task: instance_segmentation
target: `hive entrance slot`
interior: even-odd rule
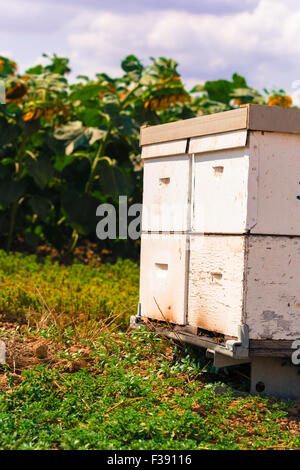
[[[222,273],[218,272],[212,272],[211,275],[212,281],[216,281],[221,280],[223,276]]]
[[[156,268],[158,268],[160,270],[167,271],[168,269],[168,264],[162,263],[155,263]]]
[[[164,263],[155,263],[156,273],[157,277],[161,279],[167,278],[168,274],[168,264]]]
[[[161,185],[168,185],[170,182],[170,177],[166,177],[164,178],[159,178],[159,181]]]
[[[214,175],[219,178],[223,175],[224,170],[224,166],[215,166],[213,167],[214,173]]]

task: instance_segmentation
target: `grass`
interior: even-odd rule
[[[76,264],[70,267],[61,267],[50,262],[40,263],[35,258],[18,255],[7,255],[0,252],[0,277],[2,284],[0,295],[0,307],[5,318],[13,317],[30,323],[19,328],[16,322],[13,329],[2,328],[8,344],[30,345],[43,340],[52,348],[51,361],[42,361],[37,365],[23,370],[18,382],[13,365],[9,365],[1,371],[7,382],[7,389],[0,394],[0,449],[212,449],[300,449],[300,427],[297,419],[288,418],[287,409],[292,404],[248,395],[238,396],[233,386],[228,385],[233,376],[208,374],[209,367],[201,354],[198,358],[190,351],[182,349],[146,330],[125,331],[124,327],[129,313],[137,303],[138,267],[129,261],[119,261],[115,266],[107,265],[98,268]],[[227,380],[227,385],[222,394],[215,393],[215,387],[222,385],[218,380]],[[71,366],[81,358],[84,362],[74,371]],[[76,307],[81,314],[75,319]],[[117,321],[113,320],[112,314],[117,314]],[[75,297],[77,307],[71,304]],[[88,316],[84,309],[89,308]]]
[[[131,260],[119,261],[115,265],[105,264],[97,268],[91,262],[88,266],[75,261],[72,266],[60,266],[57,262],[53,264],[49,258],[40,261],[33,255],[24,257],[21,253],[7,254],[0,249],[0,313],[8,318],[23,321],[39,322],[43,315],[55,317],[56,322],[65,320],[69,323],[72,318],[85,320],[95,318],[105,318],[113,314],[123,326],[127,325],[130,316],[136,312],[138,297],[138,289],[139,269]]]

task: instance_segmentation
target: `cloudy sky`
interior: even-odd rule
[[[18,62],[21,70],[40,62],[41,52],[54,53],[70,57],[73,76],[84,74],[91,76],[96,72],[106,72],[116,76],[119,72],[120,59],[133,52],[147,64],[150,56],[172,57],[178,61],[185,82],[189,86],[207,79],[230,78],[233,72],[239,72],[247,77],[249,84],[258,88],[283,88],[297,95],[297,79],[300,87],[300,2],[295,0],[104,0],[0,0],[0,54],[9,56]]]

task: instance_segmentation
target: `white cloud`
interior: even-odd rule
[[[0,44],[2,49],[12,53],[13,58],[21,63],[22,69],[34,64],[42,52],[49,51],[70,57],[74,76],[78,74],[92,74],[104,71],[113,75],[120,74],[120,60],[132,52],[148,64],[150,56],[164,56],[171,57],[178,61],[185,82],[193,84],[206,79],[229,78],[234,71],[244,74],[250,84],[259,88],[282,87],[292,91],[292,82],[300,78],[299,58],[300,50],[300,3],[296,0],[246,0],[242,2],[235,0],[156,0],[146,3],[139,0],[129,0],[123,3],[119,0],[11,0],[7,2],[0,0],[2,4],[0,23]]]
[[[300,77],[298,64],[300,48],[300,5],[293,0],[261,0],[252,11],[243,11],[228,15],[204,14],[173,10],[161,11],[159,15],[153,11],[130,13],[88,11],[70,23],[69,28],[68,41],[76,69],[85,68],[90,74],[102,70],[115,74],[120,71],[119,65],[122,58],[130,52],[147,61],[149,56],[159,56],[163,55],[175,58],[180,64],[180,69],[186,79],[198,77],[209,79],[223,77],[228,78],[235,71],[245,74],[252,85],[260,88],[264,87],[281,86],[290,89],[292,81]]]
[[[122,15],[111,12],[101,12],[97,15],[92,15],[89,13],[75,19],[69,27],[73,32],[68,35],[68,39],[69,45],[72,51],[73,64],[77,68],[81,68],[82,73],[92,74],[103,71],[115,75],[120,73],[120,61],[127,55],[132,53],[144,58],[149,56],[150,50],[147,46],[146,41],[147,28],[155,21],[156,14],[150,13],[127,15]]]
[[[11,51],[9,50],[0,50],[0,56],[7,57],[11,56]]]

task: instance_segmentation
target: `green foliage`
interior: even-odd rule
[[[77,262],[68,267],[63,267],[46,259],[44,263],[38,262],[35,256],[24,256],[20,254],[8,254],[0,249],[0,313],[10,320],[15,319],[22,321],[32,319],[36,321],[49,313],[49,308],[53,314],[63,312],[68,322],[74,316],[84,315],[89,318],[101,319],[112,315],[117,317],[117,323],[127,327],[130,315],[135,314],[138,301],[138,285],[139,271],[137,265],[128,260],[120,261],[113,265],[106,264],[97,268],[92,265],[86,266]]]
[[[245,78],[235,73],[232,76],[232,81],[224,80],[207,81],[202,85],[195,86],[191,91],[191,93],[202,92],[202,101],[200,100],[199,104],[202,103],[202,106],[206,109],[206,113],[225,111],[231,109],[236,105],[248,103],[265,104],[265,98],[256,90],[248,86]]]

